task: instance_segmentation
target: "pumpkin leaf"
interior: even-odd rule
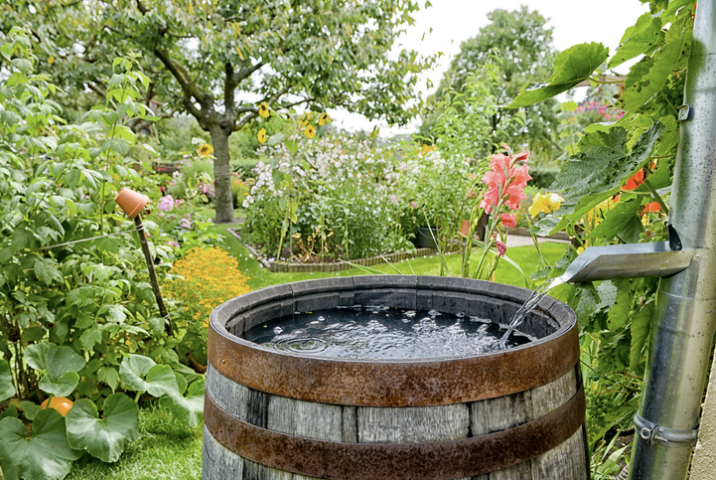
[[[75,402],[73,408],[66,415],[67,428],[67,438],[71,447],[75,449],[87,451],[92,456],[109,463],[117,461],[128,443],[138,438],[138,405],[123,393],[114,393],[105,400],[104,404],[103,419],[99,417],[97,407],[91,400],[81,399]]]
[[[46,409],[38,412],[35,417],[32,426],[32,435],[27,438],[24,423],[17,418],[7,417],[0,420],[0,464],[5,480],[31,479],[36,480],[61,480],[69,473],[72,461],[79,459],[80,453],[72,449],[67,442],[65,423],[65,418],[53,409]]]
[[[123,385],[132,390],[139,392],[146,392],[155,397],[160,397],[166,393],[175,392],[178,394],[178,386],[173,372],[170,366],[166,365],[158,365],[150,358],[139,355],[129,355],[123,361],[120,366],[119,375]]]
[[[12,378],[8,362],[4,360],[0,360],[0,403],[14,396],[16,392],[14,386],[12,382]]]
[[[26,350],[25,359],[31,367],[45,373],[38,386],[47,393],[57,396],[66,396],[72,393],[76,387],[80,378],[77,373],[85,367],[86,361],[69,346],[60,346],[47,342],[42,342],[37,344],[30,345]]]
[[[191,383],[184,394],[179,393],[179,391],[171,392],[161,398],[159,403],[170,410],[175,418],[185,424],[193,428],[199,425],[203,417],[204,402],[205,382],[202,378]]]

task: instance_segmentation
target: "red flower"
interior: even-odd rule
[[[507,249],[507,245],[502,242],[496,239],[495,244],[497,248],[499,256],[502,257],[505,255]]]
[[[625,190],[633,190],[640,186],[643,182],[644,178],[644,173],[643,169],[637,172],[628,180],[623,188]]]
[[[524,151],[513,157],[500,154],[492,155],[490,165],[491,170],[485,173],[483,180],[489,187],[480,206],[489,214],[495,206],[500,203],[502,197],[506,206],[513,210],[519,208],[519,204],[525,197],[523,191],[527,183],[531,178],[528,172],[528,166],[524,165],[516,168],[513,167],[516,161],[521,160],[525,160],[529,157],[529,152]]]
[[[502,223],[505,227],[514,228],[516,227],[516,215],[514,214],[510,214],[505,213],[501,214],[501,221]]]
[[[661,208],[660,204],[657,202],[652,202],[648,204],[647,204],[643,210],[642,213],[650,213],[659,212]]]

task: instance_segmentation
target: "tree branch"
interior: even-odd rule
[[[190,82],[186,71],[183,67],[177,64],[170,58],[166,52],[157,46],[154,46],[154,53],[175,78],[180,85],[184,94],[183,102],[188,111],[198,119],[203,119],[206,112],[197,108],[192,99],[193,96],[202,106],[205,100],[205,94],[198,89],[195,84]]]
[[[244,66],[237,72],[233,76],[232,81],[237,85],[242,81],[247,78],[260,68],[266,64],[262,61],[259,61],[258,63],[249,67]]]
[[[107,97],[106,96],[106,91],[102,88],[91,81],[88,81],[87,84],[88,88],[93,91],[98,95],[103,98]]]

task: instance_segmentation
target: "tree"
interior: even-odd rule
[[[164,71],[153,80],[160,85],[153,91],[167,106],[193,115],[203,130],[210,133],[215,157],[216,222],[233,221],[228,140],[230,135],[259,117],[259,106],[263,101],[273,110],[288,110],[300,104],[318,112],[333,107],[343,107],[373,118],[383,117],[403,125],[421,106],[413,93],[418,74],[432,64],[432,58],[421,58],[417,52],[404,50],[396,54],[391,50],[405,25],[413,22],[410,14],[418,9],[417,3],[409,0],[248,0],[196,1],[153,0],[86,2],[52,3],[52,7],[26,0],[16,0],[12,5],[19,5],[55,18],[49,25],[33,29],[40,38],[57,34],[65,43],[64,55],[91,71],[87,78],[96,79],[99,66],[115,56],[133,49],[140,50],[155,71]],[[108,57],[107,50],[118,50]]]
[[[424,117],[421,133],[429,135],[442,112],[441,103],[448,96],[466,92],[475,75],[488,63],[497,66],[497,81],[490,84],[491,93],[498,105],[506,105],[519,94],[520,88],[526,83],[545,81],[549,77],[556,52],[552,44],[552,28],[546,28],[547,19],[523,5],[520,9],[512,11],[497,9],[488,14],[490,24],[480,29],[478,35],[462,43],[460,51],[452,61],[434,96],[429,99],[427,113]],[[520,142],[529,143],[530,148],[540,151],[549,151],[558,146],[553,143],[553,132],[558,122],[552,109],[554,101],[523,109],[526,123],[521,127],[513,121],[517,112],[498,108],[491,116],[492,133],[498,136],[503,135],[511,137],[510,144],[515,144],[514,135],[519,135]],[[496,138],[497,148],[504,139]],[[484,155],[493,152],[480,152]]]

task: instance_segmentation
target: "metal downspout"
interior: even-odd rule
[[[639,412],[636,418],[637,432],[629,480],[686,480],[696,434],[716,323],[716,197],[716,27],[716,0],[698,0],[694,29],[694,37],[685,90],[686,107],[682,107],[680,137],[673,184],[670,220],[685,249],[696,250],[688,269],[660,281],[643,392]]]

